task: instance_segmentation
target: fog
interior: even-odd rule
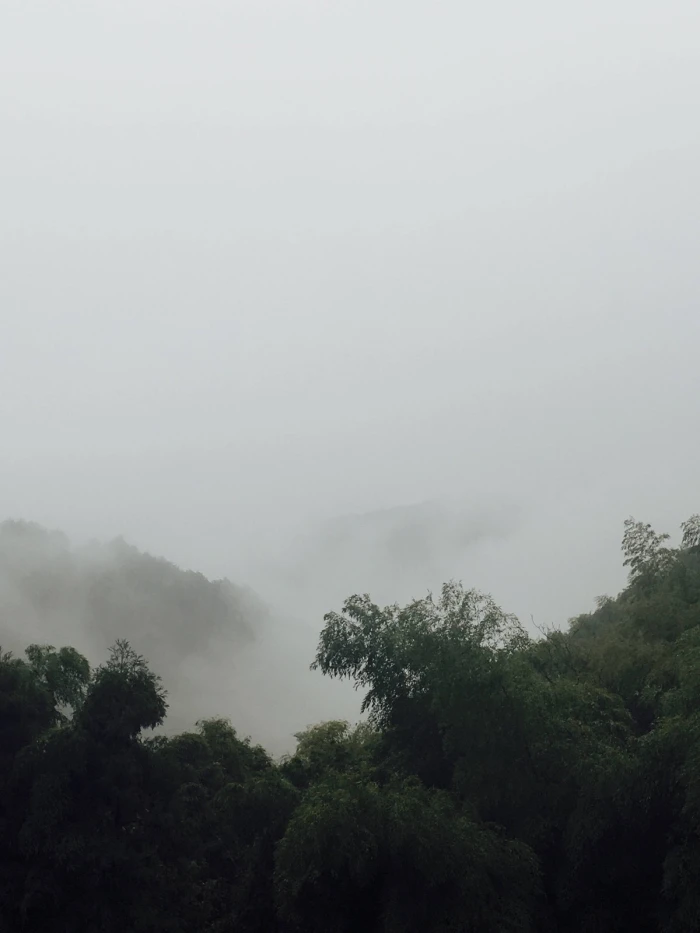
[[[269,609],[252,646],[216,659],[196,654],[178,668],[197,712],[222,713],[278,749],[308,721],[355,713],[355,694],[308,671],[323,614],[352,592],[369,590],[382,602],[418,597],[450,576],[485,590],[529,623],[558,626],[625,582],[619,552],[622,522],[630,513],[670,532],[698,508],[700,283],[697,272],[700,132],[695,113],[700,81],[700,10],[695,3],[599,0],[575,6],[541,0],[531,3],[323,2],[17,2],[0,7],[0,256],[0,518],[26,519],[66,533],[75,548],[116,537],[184,568],[252,588]],[[69,622],[51,637],[71,643]],[[1,627],[17,636],[17,625],[3,616]]]

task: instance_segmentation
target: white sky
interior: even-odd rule
[[[119,535],[191,568],[260,582],[267,552],[308,520],[446,496],[518,511],[517,531],[502,547],[483,550],[464,571],[465,583],[489,588],[511,608],[553,622],[622,582],[617,552],[622,520],[631,512],[671,530],[699,507],[700,319],[700,120],[700,6],[695,2],[632,0],[497,2],[365,0],[188,0],[4,0],[0,7],[0,515],[32,519],[80,538]]]

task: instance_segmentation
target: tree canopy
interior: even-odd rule
[[[700,515],[685,521],[679,547],[643,522],[626,521],[622,547],[629,583],[617,597],[599,599],[595,610],[536,637],[486,595],[450,581],[440,592],[401,606],[380,607],[367,595],[352,595],[340,610],[326,614],[313,666],[330,677],[349,678],[363,694],[364,721],[357,725],[327,720],[298,733],[295,751],[277,762],[223,719],[202,720],[191,731],[170,737],[153,731],[167,716],[167,695],[159,678],[127,641],[116,641],[103,665],[92,669],[76,648],[30,645],[22,657],[0,651],[0,928],[11,933],[157,933],[302,933],[502,933],[683,933],[698,930],[700,909]]]

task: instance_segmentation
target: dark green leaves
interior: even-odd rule
[[[680,548],[645,524],[628,520],[623,545],[631,583],[618,597],[601,599],[593,611],[535,641],[489,597],[451,582],[434,598],[381,608],[367,596],[355,596],[326,617],[314,665],[330,676],[351,678],[363,693],[368,720],[355,726],[332,719],[298,732],[296,750],[277,763],[223,718],[206,719],[181,736],[143,735],[163,722],[168,704],[159,678],[126,641],[116,642],[107,661],[92,672],[74,649],[31,645],[24,660],[0,653],[0,920],[7,933],[36,929],[46,933],[502,933],[696,933],[700,909],[700,521],[696,515],[683,524]]]

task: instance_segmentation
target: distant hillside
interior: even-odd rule
[[[308,600],[317,611],[324,612],[351,593],[370,591],[379,602],[408,599],[425,595],[426,590],[441,583],[445,576],[459,577],[465,572],[468,555],[487,540],[508,537],[514,525],[514,517],[505,510],[473,508],[445,502],[424,502],[364,513],[340,516],[315,527],[305,535],[299,537],[274,568],[268,567],[268,577],[274,575],[290,603]]]
[[[0,645],[13,650],[31,641],[76,646],[91,659],[103,658],[109,645],[119,638],[127,638],[138,652],[156,661],[155,667],[166,682],[175,706],[188,687],[182,671],[190,663],[227,659],[252,642],[265,617],[264,607],[251,591],[224,580],[211,581],[199,573],[182,570],[166,560],[142,552],[120,539],[104,544],[95,543],[79,548],[72,547],[66,536],[27,522],[9,521],[0,524]]]
[[[447,553],[460,553],[479,540],[502,529],[503,522],[492,513],[460,510],[437,502],[427,502],[390,508],[361,514],[344,516],[331,520],[322,528],[319,542],[322,550],[340,555],[348,550],[363,556],[366,564],[378,561],[389,566],[396,565],[413,570],[434,563]]]

